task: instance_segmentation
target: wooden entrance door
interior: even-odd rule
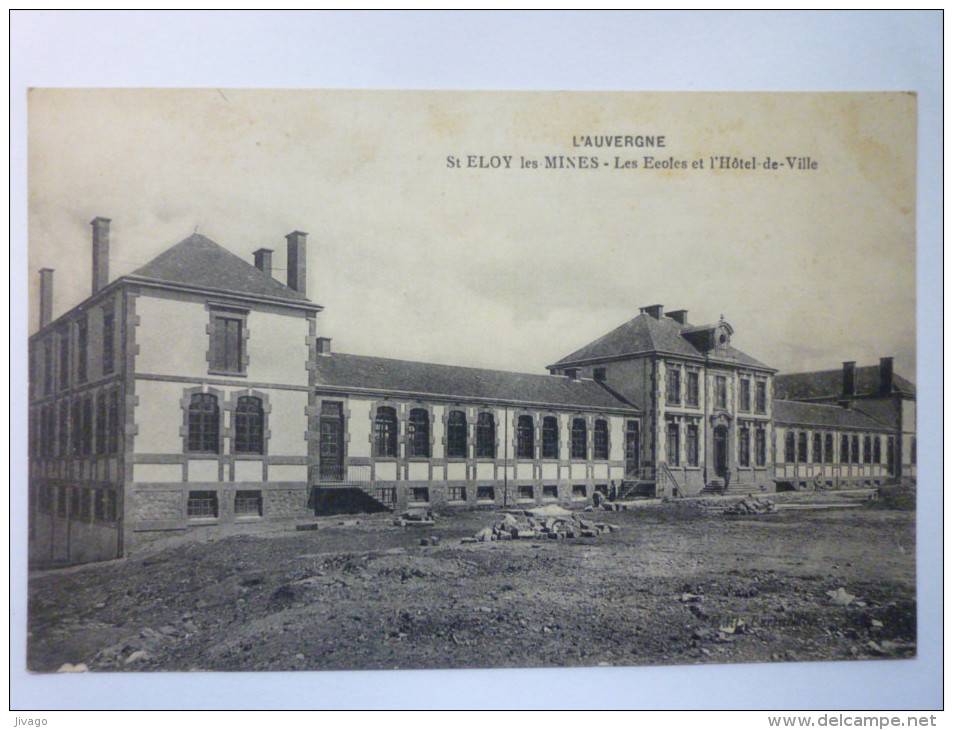
[[[714,466],[716,477],[724,479],[728,472],[728,429],[724,426],[717,426],[714,430],[713,436]]]

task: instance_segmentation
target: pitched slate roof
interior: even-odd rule
[[[789,374],[778,374],[775,378],[775,393],[780,397],[791,399],[835,398],[841,396],[843,387],[842,383],[843,373],[842,369]],[[876,365],[855,368],[854,383],[856,395],[873,395],[878,393],[880,382],[880,368]],[[916,395],[916,386],[905,378],[893,373],[893,391],[910,395]]]
[[[364,356],[335,353],[316,357],[315,381],[319,389],[322,385],[345,390],[350,389],[480,400],[590,409],[611,409],[633,411],[637,409],[612,395],[593,380],[572,380],[564,376],[539,375]]]
[[[774,419],[780,425],[799,425],[862,430],[870,430],[889,431],[890,427],[853,408],[844,408],[839,406],[775,399],[773,403]]]
[[[695,358],[704,357],[706,353],[698,349],[682,335],[687,332],[698,331],[705,328],[679,323],[666,315],[658,319],[643,313],[560,360],[552,368],[596,360],[613,359],[626,355],[656,352]],[[771,370],[768,366],[730,345],[722,349],[714,349],[707,353],[710,360]]]
[[[129,276],[164,282],[210,289],[222,290],[241,294],[274,298],[303,302],[309,302],[306,296],[277,281],[254,266],[197,232],[173,246],[134,272]]]

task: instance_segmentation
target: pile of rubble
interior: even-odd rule
[[[749,497],[731,505],[724,509],[724,514],[731,515],[766,514],[777,512],[777,506],[773,501],[767,498]]]
[[[462,539],[462,543],[484,542],[519,539],[571,539],[579,537],[594,537],[607,532],[614,532],[620,529],[617,525],[586,520],[574,514],[569,513],[565,516],[553,516],[535,515],[527,511],[505,514],[491,526],[483,528],[472,537]]]
[[[436,525],[433,513],[429,511],[407,511],[393,518],[393,524],[396,526],[406,526],[423,527]]]

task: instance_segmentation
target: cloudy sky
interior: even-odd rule
[[[128,273],[196,230],[248,260],[258,247],[275,248],[276,278],[285,276],[285,234],[296,229],[309,232],[308,283],[310,298],[325,307],[318,325],[337,351],[535,372],[636,315],[640,306],[662,302],[668,309],[688,309],[692,323],[715,322],[722,314],[735,328],[734,345],[781,371],[839,367],[842,359],[870,365],[893,354],[898,372],[915,379],[915,97],[905,94],[702,94],[223,91],[33,90],[29,100],[30,331],[36,331],[38,268],[55,268],[54,317],[88,297],[90,284],[89,221],[98,214],[112,219],[111,279]],[[664,134],[665,149],[589,149],[573,146],[574,136]],[[779,170],[710,170],[711,155],[778,160]],[[545,169],[546,156],[598,156],[599,169]],[[468,156],[511,156],[511,169],[467,169]],[[689,170],[643,169],[646,155],[687,162]],[[818,169],[791,170],[788,157],[810,157]],[[615,156],[638,163],[638,168],[616,169]],[[521,156],[538,162],[538,169],[518,169]],[[460,158],[462,168],[449,167],[448,157]]]

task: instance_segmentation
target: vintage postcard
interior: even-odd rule
[[[39,89],[29,94],[29,670],[92,672],[610,666],[910,658],[916,656],[916,95],[905,93],[676,93]]]

